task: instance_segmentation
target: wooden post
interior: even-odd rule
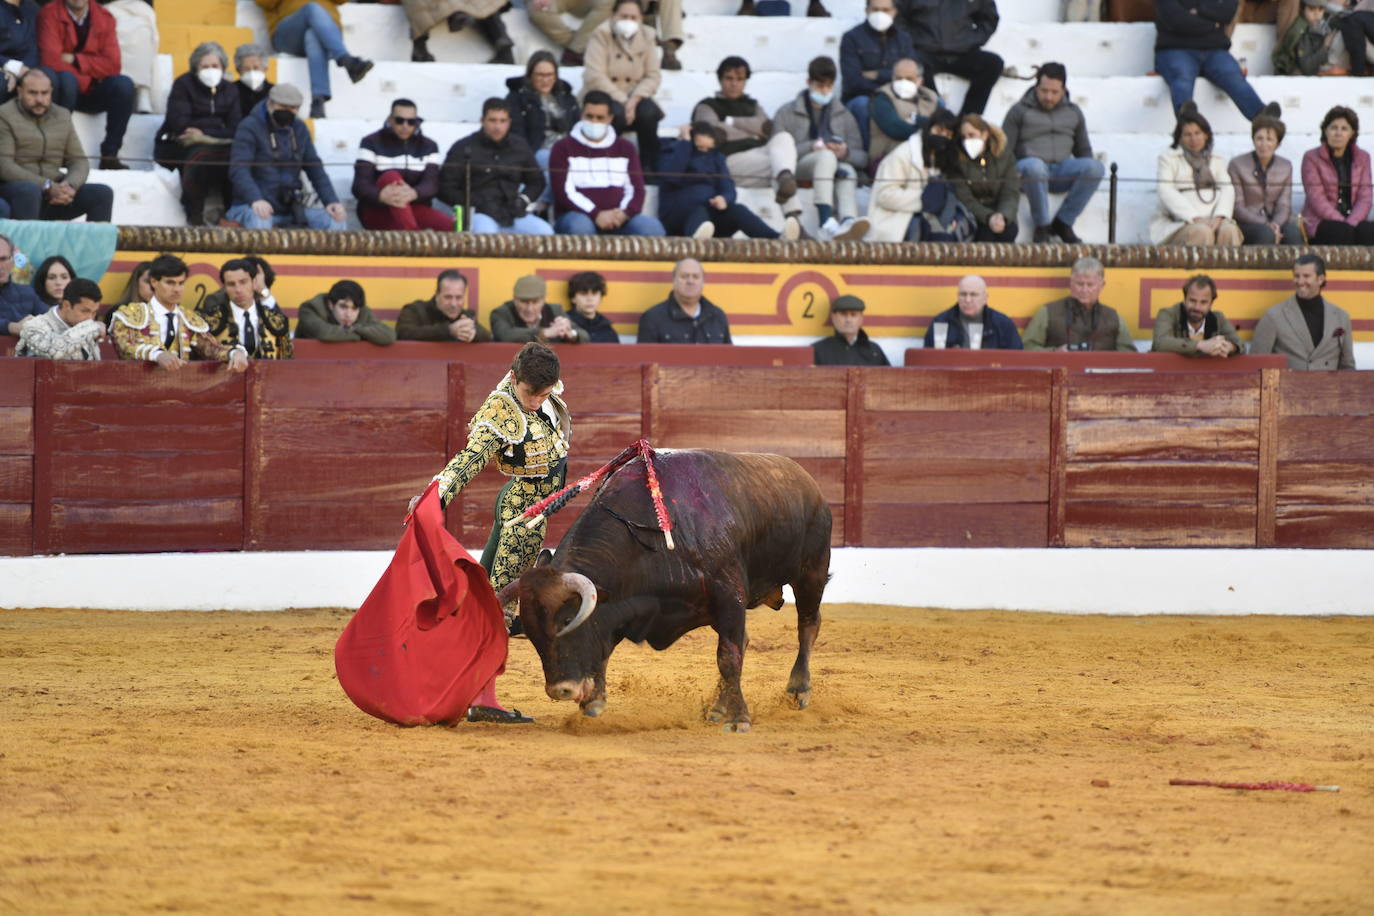
[[[1067,368],[1060,367],[1052,370],[1050,378],[1050,407],[1048,519],[1047,546],[1064,547],[1066,542],[1066,511],[1067,441],[1069,377]]]
[[[445,462],[466,446],[467,438],[466,424],[468,417],[465,407],[466,385],[466,373],[464,364],[450,361],[447,365],[447,421]],[[464,492],[460,490],[447,507],[446,528],[460,543],[465,543],[464,506]]]
[[[845,546],[861,546],[863,542],[864,458],[865,393],[868,369],[853,367],[847,370],[845,470],[844,541]]]
[[[263,451],[261,410],[268,400],[262,396],[264,366],[271,364],[250,359],[244,382],[245,394],[244,413],[242,515],[242,550],[252,550],[259,544],[264,532],[264,522],[258,473]]]
[[[660,373],[659,364],[644,364],[641,368],[641,438],[647,439],[655,447],[659,446],[656,427]]]
[[[52,441],[55,408],[54,381],[57,361],[41,360],[36,364],[32,422],[33,434],[32,536],[32,552],[36,555],[53,553],[51,529],[52,515],[53,446]]]
[[[1261,369],[1260,374],[1260,410],[1258,444],[1258,471],[1255,546],[1260,548],[1273,547],[1276,539],[1277,465],[1279,426],[1279,386],[1281,369]]]

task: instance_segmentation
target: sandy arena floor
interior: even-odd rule
[[[526,641],[514,641],[502,696],[538,718],[536,725],[398,729],[357,712],[333,681],[332,645],[347,616],[338,609],[277,614],[0,611],[0,911],[22,913],[218,912],[229,913],[511,913],[539,909],[572,913],[1356,913],[1374,908],[1374,619],[1146,619],[932,611],[828,605],[814,664],[814,705],[803,712],[786,707],[781,693],[795,650],[792,609],[752,611],[745,689],[755,717],[752,734],[726,734],[700,717],[715,680],[713,636],[699,630],[663,654],[624,644],[611,660],[608,713],[595,721],[544,698],[537,657]],[[1168,786],[1171,777],[1340,784],[1339,795]]]

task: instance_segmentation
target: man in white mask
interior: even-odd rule
[[[569,133],[552,147],[549,168],[556,214],[555,232],[559,234],[605,234],[663,236],[666,230],[658,220],[642,213],[645,196],[643,176],[638,153],[632,143],[617,134],[612,126],[612,98],[598,89],[585,93],[582,108],[582,118]]]
[[[911,58],[902,58],[892,66],[892,80],[878,89],[870,104],[869,145],[870,161],[877,163],[892,150],[913,135],[919,135],[929,122],[936,109],[944,107],[940,95],[924,83],[922,71],[918,62]]]
[[[865,21],[846,32],[841,41],[839,58],[843,90],[842,100],[859,125],[865,148],[869,149],[870,100],[873,94],[893,79],[893,68],[898,60],[915,56],[911,40],[905,30],[895,25],[896,8],[894,0],[868,0]]]

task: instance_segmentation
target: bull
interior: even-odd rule
[[[672,524],[675,549],[667,550],[648,491],[644,463],[634,460],[610,475],[552,555],[544,550],[535,566],[501,592],[503,605],[518,597],[521,626],[541,658],[546,692],[552,699],[577,701],[585,715],[599,716],[606,707],[606,666],[615,646],[626,639],[664,650],[690,630],[710,625],[718,634],[719,691],[708,718],[734,731],[748,731],[751,717],[739,684],[747,641],[746,610],[764,604],[778,610],[783,604],[782,585],[792,587],[797,609],[799,650],[785,690],[804,709],[811,696],[809,659],[820,626],[820,605],[829,574],[832,514],[815,480],[790,458],[767,454],[739,454],[705,450],[663,450],[653,459]]]

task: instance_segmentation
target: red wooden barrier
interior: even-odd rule
[[[1072,372],[1117,371],[1251,372],[1265,368],[1287,368],[1287,357],[1274,354],[1234,357],[1226,359],[1202,359],[1167,353],[1132,353],[1112,351],[1070,352],[1064,351],[935,349],[931,348],[907,348],[904,357],[904,366],[927,368],[1048,368],[1063,367]]]
[[[563,365],[623,365],[628,364],[754,366],[809,366],[813,364],[813,352],[810,346],[684,345],[675,344],[554,344]],[[399,341],[391,346],[381,347],[368,343],[328,343],[312,340],[296,340],[294,346],[297,360],[425,360],[460,361],[466,364],[490,364],[508,367],[521,345],[510,343],[463,344],[454,342]]]
[[[0,360],[0,555],[26,555],[32,552],[33,538],[32,511],[33,507],[35,430],[33,422],[36,360]]]

